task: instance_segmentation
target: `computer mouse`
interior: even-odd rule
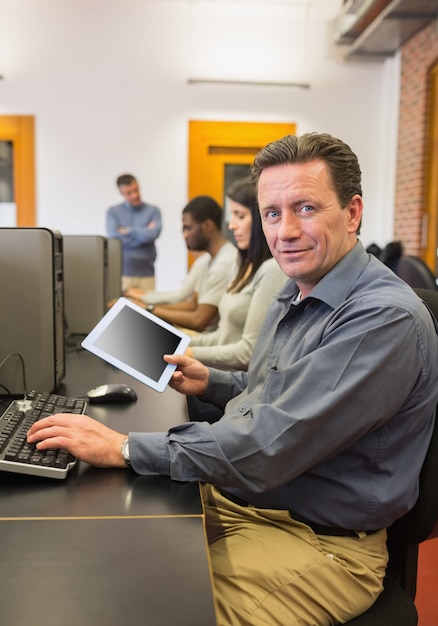
[[[119,383],[112,383],[98,386],[88,391],[87,396],[90,403],[125,403],[137,401],[137,395],[134,389],[125,384]]]

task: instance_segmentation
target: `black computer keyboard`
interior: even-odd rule
[[[39,393],[35,391],[30,391],[24,400],[14,400],[0,418],[0,471],[4,471],[60,479],[64,479],[76,463],[76,458],[65,450],[57,449],[41,451],[37,450],[35,445],[29,445],[26,440],[26,433],[34,422],[49,415],[57,413],[72,413],[81,414],[85,412],[86,406],[86,400],[62,396],[50,393]]]

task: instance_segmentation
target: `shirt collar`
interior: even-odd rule
[[[321,279],[308,296],[302,298],[300,302],[305,302],[307,298],[314,298],[322,301],[334,309],[345,301],[354,283],[367,265],[369,258],[361,242],[358,240],[354,247]],[[298,287],[294,280],[288,280],[277,296],[278,300],[285,303],[295,299],[299,291]]]

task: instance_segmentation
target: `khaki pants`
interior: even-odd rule
[[[128,288],[135,287],[142,289],[146,291],[155,291],[155,277],[146,277],[126,276],[122,276],[122,293],[124,293]]]
[[[218,490],[209,485],[202,485],[202,491],[217,613],[218,626],[323,626],[343,623],[365,611],[380,593],[387,562],[386,529],[362,538],[324,536],[315,534],[308,526],[292,519],[287,511],[260,509],[240,506],[223,497]]]

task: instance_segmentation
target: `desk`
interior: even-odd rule
[[[176,483],[165,477],[140,477],[130,470],[98,469],[81,462],[64,481],[0,473],[0,514],[2,574],[0,588],[0,613],[3,623],[18,626],[41,622],[46,626],[118,626],[129,623],[153,626],[215,626],[215,618],[199,489],[197,483]],[[87,414],[122,432],[141,430],[160,431],[186,419],[184,397],[170,389],[160,394],[135,381],[89,353],[75,352],[67,356],[67,375],[58,392],[64,395],[84,396],[88,389],[107,382],[125,382],[137,390],[138,402],[127,405],[88,405]]]

